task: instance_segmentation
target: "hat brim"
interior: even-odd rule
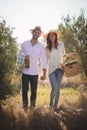
[[[58,40],[60,37],[60,32],[49,32],[47,33],[42,37],[46,40],[48,35],[48,34],[52,33],[56,33],[57,35]]]
[[[32,32],[36,29],[31,29],[29,30],[32,35]],[[44,34],[41,30],[41,36],[44,35]]]

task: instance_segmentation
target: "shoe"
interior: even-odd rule
[[[58,112],[58,108],[57,107],[53,107],[53,110],[56,112]]]
[[[29,111],[28,110],[28,107],[22,107],[25,112]]]
[[[53,105],[50,105],[49,108],[49,110],[53,110]]]
[[[50,109],[54,108],[52,107],[54,106],[50,105]]]
[[[35,106],[30,106],[29,108],[30,110],[34,110],[35,108]]]

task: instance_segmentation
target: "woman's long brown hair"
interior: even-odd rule
[[[50,33],[47,35],[47,40],[46,38],[47,42],[47,47],[49,50],[50,52],[52,49],[52,43],[49,37]],[[57,35],[55,32],[51,32],[54,33],[55,37],[56,37],[54,43],[55,41],[55,47],[57,50],[58,44],[57,38],[58,40]]]

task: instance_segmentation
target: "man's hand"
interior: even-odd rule
[[[40,77],[41,80],[45,80],[46,78],[46,76],[44,75]]]

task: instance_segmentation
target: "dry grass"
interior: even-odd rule
[[[39,84],[37,95],[37,101],[36,108],[32,110],[29,109],[27,112],[24,111],[22,107],[22,103],[21,94],[14,97],[11,97],[3,101],[2,105],[2,109],[0,112],[0,129],[3,130],[87,130],[87,84],[83,84],[81,85],[77,88],[67,87],[63,89],[61,89],[61,92],[59,102],[59,108],[57,112],[53,112],[55,111],[49,109],[49,102],[50,88],[49,84],[41,82]],[[72,84],[72,79],[71,82]],[[70,80],[69,81],[70,83]],[[30,93],[29,94],[30,96]]]

